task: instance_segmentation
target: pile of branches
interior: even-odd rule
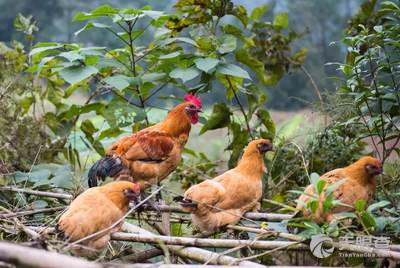
[[[280,222],[288,220],[293,216],[289,214],[267,213],[246,213],[239,225],[229,225],[218,234],[210,233],[203,233],[192,236],[173,236],[171,230],[171,223],[190,224],[190,217],[177,206],[166,205],[163,200],[160,205],[151,207],[143,205],[140,213],[134,212],[126,218],[122,231],[112,234],[112,242],[108,250],[111,254],[102,254],[95,263],[67,255],[70,244],[62,240],[55,235],[55,224],[62,213],[74,196],[64,192],[45,192],[6,186],[0,188],[0,195],[7,194],[37,196],[57,200],[58,206],[46,208],[37,208],[12,211],[1,206],[0,217],[2,239],[13,240],[14,243],[0,242],[0,261],[19,267],[160,267],[171,267],[197,264],[218,265],[263,266],[257,261],[266,256],[273,256],[286,255],[290,252],[308,254],[310,249],[308,240],[301,236],[279,231],[269,228],[265,222]],[[400,245],[393,245],[388,249],[381,249],[327,241],[323,246],[338,248],[343,251],[369,254],[377,257],[400,261]],[[225,233],[233,233],[234,238],[221,238]],[[135,250],[135,245],[147,245],[141,250]],[[153,262],[156,257],[163,262]],[[159,187],[153,194],[161,190]],[[247,237],[240,239],[245,233]]]

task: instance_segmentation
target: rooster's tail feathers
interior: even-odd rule
[[[90,188],[93,187],[97,186],[98,182],[98,178],[103,180],[107,177],[112,177],[114,176],[121,171],[124,167],[122,160],[118,157],[112,156],[105,156],[94,164],[89,171],[88,176],[88,184]]]

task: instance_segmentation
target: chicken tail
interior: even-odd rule
[[[90,188],[98,185],[98,179],[104,180],[107,177],[112,177],[116,175],[118,173],[124,168],[124,165],[121,159],[121,158],[114,156],[105,156],[94,164],[89,171],[88,176],[88,184]]]

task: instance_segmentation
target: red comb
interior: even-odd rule
[[[141,188],[140,185],[140,184],[135,183],[133,187],[133,191],[136,193],[140,193]]]
[[[200,109],[201,107],[202,109],[202,103],[200,98],[190,93],[189,93],[184,96],[184,101],[193,103],[196,107]]]

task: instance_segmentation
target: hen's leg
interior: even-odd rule
[[[156,200],[158,203],[161,199],[162,201],[162,195],[160,190],[156,195]],[[157,184],[157,188],[160,188],[161,186],[160,182],[158,180]]]

